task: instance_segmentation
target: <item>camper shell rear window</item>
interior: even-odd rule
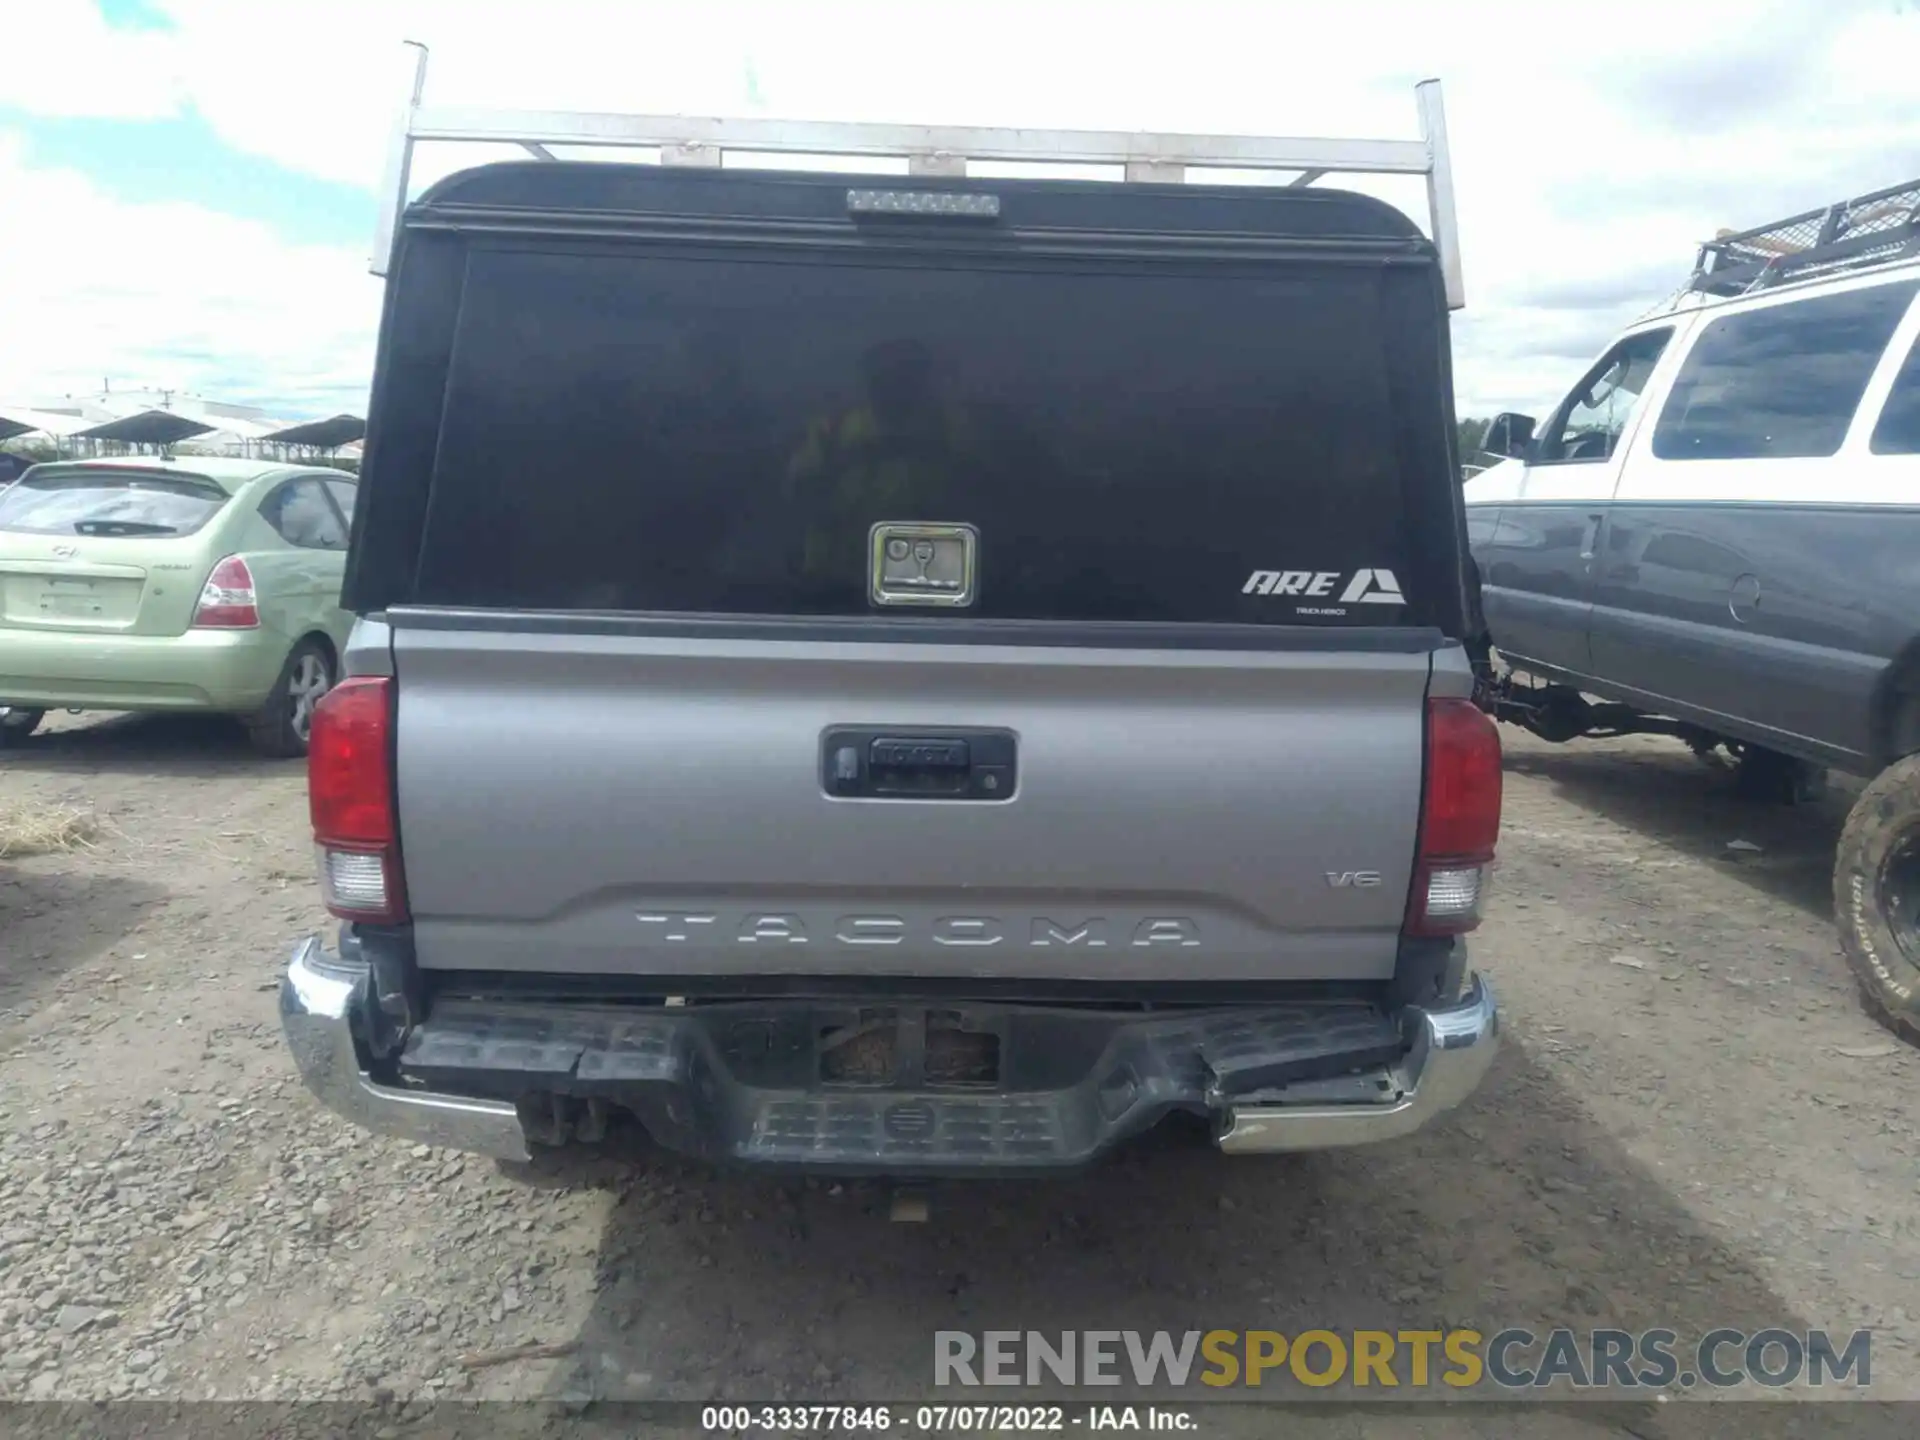
[[[1402,218],[1358,197],[1196,206],[1198,218],[1271,227],[1222,257],[1194,242],[1116,244],[1118,187],[1084,187],[1081,242],[1020,243],[1040,218],[1074,219],[1073,194],[991,181],[1011,191],[1001,230],[943,230],[935,223],[865,232],[841,215],[835,244],[763,224],[755,243],[674,243],[636,219],[632,236],[525,235],[472,219],[458,237],[428,228],[429,202],[395,272],[364,480],[367,513],[349,581],[349,600],[500,609],[833,617],[872,616],[870,530],[877,522],[967,525],[977,534],[977,596],[960,618],[1024,621],[1424,625],[1458,610],[1460,530],[1448,416],[1445,313],[1430,249]],[[742,181],[659,175],[644,199],[740,209]],[[790,210],[821,207],[821,180],[767,182]],[[430,437],[401,408],[418,380],[438,399]],[[379,531],[410,519],[416,539],[400,576]]]

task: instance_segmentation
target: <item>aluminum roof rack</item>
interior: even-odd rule
[[[1920,255],[1920,179],[1800,214],[1743,232],[1725,232],[1701,246],[1687,290],[1714,296],[1735,296],[1780,283],[1848,273]]]
[[[1290,183],[1301,187],[1333,173],[1422,175],[1426,178],[1431,225],[1450,309],[1465,304],[1453,187],[1440,82],[1428,79],[1415,86],[1422,139],[1301,138],[926,126],[478,109],[422,105],[428,48],[410,40],[417,53],[408,101],[392,137],[370,270],[386,274],[407,199],[414,146],[423,141],[494,142],[517,145],[538,159],[553,160],[552,146],[657,147],[665,164],[721,165],[726,150],[828,156],[905,158],[910,175],[964,175],[969,161],[1119,165],[1128,181],[1181,182],[1189,170],[1248,169],[1299,173]]]

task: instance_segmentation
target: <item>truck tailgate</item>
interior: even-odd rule
[[[1363,651],[1282,639],[1248,649],[846,642],[819,639],[695,638],[624,622],[515,629],[488,616],[394,615],[399,830],[419,963],[433,969],[654,976],[851,974],[1112,980],[1379,979],[1392,975],[1414,853],[1430,654],[1418,641]],[[1004,802],[833,797],[822,773],[823,734],[838,726],[1011,731],[1018,757],[1017,785]]]

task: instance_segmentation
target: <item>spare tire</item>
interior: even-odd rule
[[[1835,858],[1834,897],[1843,950],[1870,1009],[1879,1020],[1908,1042],[1920,1045],[1920,754],[1893,764],[1864,789],[1844,824]]]

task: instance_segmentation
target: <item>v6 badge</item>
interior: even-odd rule
[[[870,530],[870,598],[875,605],[961,607],[973,604],[976,588],[978,532],[972,525],[905,522],[880,522]]]

